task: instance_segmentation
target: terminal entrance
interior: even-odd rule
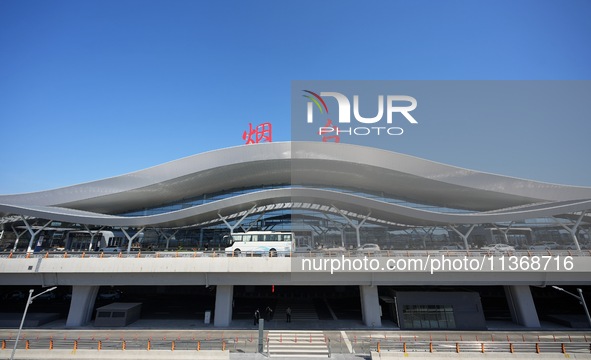
[[[272,326],[282,326],[286,321],[287,308],[291,309],[292,322],[303,327],[324,324],[337,327],[363,326],[362,293],[360,286],[328,286],[238,285],[233,287],[231,302],[231,326],[252,327],[254,313],[258,308],[261,318],[270,320]],[[461,329],[468,321],[461,320],[457,315],[464,310],[443,299],[453,300],[450,294],[456,296],[468,294],[469,299],[478,299],[479,303],[473,302],[474,307],[480,307],[487,328],[513,328],[519,326],[513,317],[505,286],[378,286],[377,292],[382,326],[386,328],[415,329]],[[215,286],[102,286],[98,289],[92,312],[91,322],[95,321],[96,309],[117,302],[142,304],[140,320],[190,320],[202,325],[209,311],[211,325],[215,321],[216,299],[219,289]],[[589,328],[582,305],[574,298],[549,286],[543,287],[529,287],[536,313],[542,328]],[[35,300],[29,309],[30,313],[53,314],[63,320],[68,316],[72,295],[72,286],[58,286],[57,290]],[[26,301],[29,287],[18,286],[0,286],[0,299],[3,306],[2,313],[18,322]],[[591,293],[591,287],[581,287],[586,297]],[[563,286],[565,290],[576,294],[576,287]],[[42,291],[41,287],[33,287],[36,294]],[[468,304],[467,298],[463,298],[462,304]]]
[[[97,308],[116,302],[131,303],[141,303],[141,319],[166,320],[180,320],[193,319],[201,321],[205,318],[205,314],[208,310],[213,314],[215,299],[215,286],[208,287],[202,286],[120,286],[116,287],[106,286],[102,286],[99,290],[95,303],[94,317]]]
[[[348,320],[361,321],[360,295],[358,286],[234,286],[234,301],[233,320],[240,320],[253,319],[254,312],[259,309],[262,318],[269,318],[265,310],[269,307],[272,311],[270,316],[270,320],[277,320],[286,321],[287,308],[291,308],[292,322],[338,320]]]

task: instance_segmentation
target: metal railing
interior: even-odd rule
[[[17,349],[24,350],[40,349],[55,350],[95,350],[99,351],[106,350],[167,350],[173,351],[192,350],[196,351],[207,350],[227,350],[228,340],[224,339],[196,340],[140,340],[136,339],[130,340],[102,340],[80,339],[41,339],[28,339],[17,344]],[[15,339],[5,339],[0,341],[2,350],[9,349],[14,347]]]
[[[591,343],[579,342],[565,342],[561,343],[555,342],[479,342],[472,341],[468,342],[439,341],[435,342],[420,341],[412,342],[381,341],[376,341],[369,345],[374,351],[381,352],[398,352],[409,353],[411,352],[448,353],[535,353],[539,354],[546,353],[580,353],[591,354]]]
[[[585,341],[566,342],[542,341],[524,341],[520,342],[490,341],[403,341],[379,339],[355,341],[352,345],[357,354],[368,354],[373,351],[380,352],[415,353],[477,353],[566,354],[591,354],[591,342]],[[108,351],[139,350],[197,351],[206,350],[237,351],[237,343],[249,344],[252,351],[256,351],[254,345],[257,339],[249,339],[177,339],[173,340],[159,339],[121,339],[117,340],[105,339],[100,340],[90,339],[61,339],[45,338],[27,339],[18,343],[17,349],[24,350],[85,350]],[[325,340],[329,354],[349,352],[344,343],[325,337]],[[4,339],[0,341],[2,351],[13,347],[16,339]],[[269,351],[269,340],[265,339],[266,346],[265,353]]]
[[[278,254],[279,257],[333,257],[337,256],[354,257],[366,256],[371,257],[423,257],[433,255],[444,255],[448,257],[462,257],[503,256],[517,256],[522,257],[545,256],[569,256],[573,257],[586,256],[591,256],[591,250],[541,250],[537,251],[529,250],[520,250],[505,252],[494,252],[479,250],[385,250],[360,253],[354,250],[348,251],[315,250],[304,252],[296,252],[288,254]],[[210,251],[139,251],[105,252],[83,251],[55,251],[50,252],[46,251],[34,253],[30,252],[8,252],[0,253],[0,258],[14,259],[31,258],[153,258],[193,258],[206,257],[210,258],[223,257],[268,257],[268,254],[260,254],[253,252],[243,252],[239,255],[225,253],[223,249]]]

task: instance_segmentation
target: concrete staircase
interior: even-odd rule
[[[299,301],[296,303],[289,303],[281,302],[277,304],[275,308],[274,319],[276,321],[286,321],[286,311],[287,307],[291,307],[291,314],[292,322],[307,321],[307,322],[319,320],[315,307],[313,303],[309,301]]]
[[[268,342],[268,351],[269,357],[280,358],[329,358],[329,351],[325,336],[322,331],[309,331],[305,330],[299,331],[291,331],[273,330],[268,332],[267,336]]]

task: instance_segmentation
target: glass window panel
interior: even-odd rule
[[[403,305],[403,315],[404,324],[408,327],[418,329],[425,328],[440,329],[451,328],[455,328],[455,323],[453,315],[453,307],[449,305]]]

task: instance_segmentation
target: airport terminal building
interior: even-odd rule
[[[0,239],[3,251],[0,256],[0,287],[6,301],[19,289],[34,286],[59,286],[67,326],[76,327],[90,323],[98,307],[112,300],[144,302],[146,317],[159,313],[150,301],[170,304],[169,316],[174,316],[175,303],[184,297],[192,311],[177,316],[201,316],[210,310],[214,326],[231,326],[234,320],[249,319],[254,308],[270,305],[278,315],[293,307],[295,319],[301,321],[350,319],[369,327],[389,326],[404,329],[485,329],[491,321],[503,320],[528,328],[539,328],[548,321],[570,327],[588,327],[583,309],[576,300],[555,287],[591,289],[591,188],[551,184],[469,170],[371,147],[325,142],[280,142],[247,145],[206,152],[117,177],[40,192],[0,196]],[[291,252],[225,252],[230,236],[263,231],[293,235]],[[393,264],[425,262],[426,266],[334,272],[318,267],[296,270],[307,260],[320,264],[359,259]],[[433,271],[434,258],[443,266]]]

